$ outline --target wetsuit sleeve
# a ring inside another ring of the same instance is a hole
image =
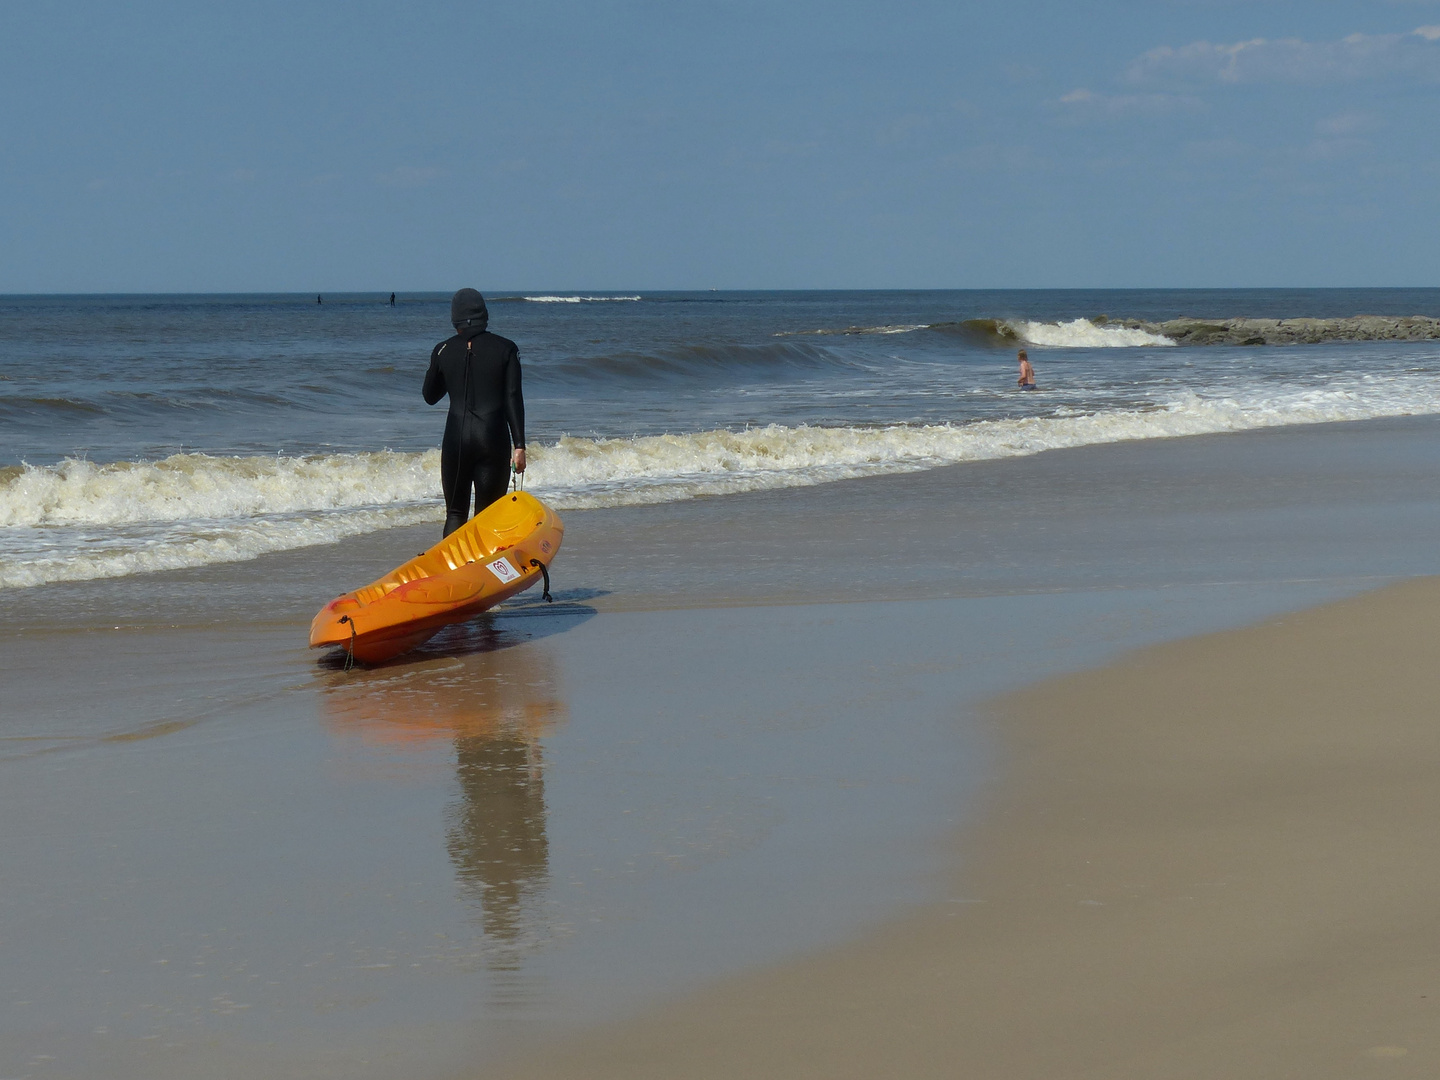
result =
[[[433,349],[428,370],[425,376],[423,387],[423,396],[427,404],[432,405],[436,404],[447,392],[444,376],[439,364],[439,359],[444,346],[443,342]]]
[[[505,364],[505,393],[506,415],[511,435],[512,447],[525,448],[524,419],[524,409],[518,351],[512,346]]]

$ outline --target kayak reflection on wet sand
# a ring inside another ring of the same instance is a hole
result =
[[[373,746],[418,747],[448,741],[454,744],[460,798],[447,810],[446,845],[460,884],[478,906],[484,935],[495,948],[489,967],[515,969],[530,945],[545,937],[538,914],[550,878],[542,739],[568,720],[555,656],[532,649],[519,664],[510,647],[563,630],[594,615],[594,609],[577,605],[557,606],[541,613],[509,612],[450,628],[406,662],[374,670],[332,674],[320,700],[331,731]]]

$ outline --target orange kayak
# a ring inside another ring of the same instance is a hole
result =
[[[378,664],[422,644],[446,625],[465,620],[527,589],[544,576],[548,595],[548,567],[562,543],[563,524],[555,512],[526,492],[512,492],[495,502],[429,550],[366,587],[345,594],[328,603],[314,618],[310,632],[310,647],[343,647],[358,661]]]

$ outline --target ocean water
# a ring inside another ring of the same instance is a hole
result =
[[[526,486],[561,509],[650,503],[794,486],[1105,442],[1440,412],[1440,342],[1331,343],[1280,347],[1179,347],[1154,335],[1090,322],[1097,315],[1146,319],[1440,314],[1440,289],[1379,290],[1193,290],[682,293],[494,293],[491,328],[520,343],[531,463]],[[246,559],[400,525],[441,519],[437,450],[445,409],[424,405],[419,389],[431,346],[448,334],[448,294],[404,294],[395,306],[371,295],[285,295],[0,297],[0,589],[132,574]],[[1016,390],[1015,341],[983,329],[989,319],[1028,347],[1042,391]]]

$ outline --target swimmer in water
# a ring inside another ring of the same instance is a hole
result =
[[[1018,384],[1021,390],[1036,390],[1035,375],[1025,350],[1021,349],[1018,353],[1019,373]]]

